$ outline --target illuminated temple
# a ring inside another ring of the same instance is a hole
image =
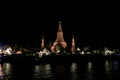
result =
[[[67,46],[66,41],[64,39],[63,34],[61,21],[59,21],[58,32],[57,33],[57,37],[52,46],[51,47],[51,51],[54,52],[54,51],[57,46],[62,46],[60,47],[66,48]]]
[[[72,45],[71,50],[72,54],[75,54],[76,50],[75,45],[75,40],[73,35],[72,38]]]
[[[99,49],[93,49],[93,51],[91,47],[91,50],[89,46],[82,47],[84,48],[82,50],[78,45],[78,49],[76,46],[76,41],[74,35],[72,36],[71,43],[71,48],[69,48],[69,47],[64,39],[62,27],[62,25],[61,21],[59,21],[57,34],[56,37],[55,41],[53,43],[51,42],[47,45],[45,45],[44,35],[43,37],[42,35],[41,42],[41,48],[39,52],[38,49],[29,49],[21,47],[16,46],[16,43],[15,46],[11,46],[7,45],[2,48],[2,50],[0,47],[0,55],[4,55],[7,56],[5,55],[19,54],[23,54],[24,52],[26,53],[30,52],[30,53],[32,55],[34,54],[32,53],[31,52],[32,52],[38,51],[35,53],[40,56],[38,57],[42,57],[44,55],[50,55],[55,53],[57,55],[61,54],[60,55],[66,54],[64,55],[68,54],[66,55],[73,54],[82,54],[80,55],[89,54],[93,54],[91,53],[100,54],[104,54],[105,56],[108,55],[112,55],[114,53],[120,53],[119,49],[110,50],[109,48],[105,47],[103,49],[97,50]]]
[[[44,36],[42,36],[41,45],[42,50],[44,47]]]

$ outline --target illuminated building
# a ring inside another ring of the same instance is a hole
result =
[[[38,53],[37,51],[38,57],[42,57],[44,55],[50,55],[50,51],[45,48],[44,49],[39,51]]]
[[[44,36],[42,36],[41,45],[42,50],[44,47]]]
[[[62,28],[61,21],[59,21],[58,32],[57,33],[57,37],[51,48],[51,51],[55,52],[54,51],[57,46],[62,46],[60,47],[66,48],[67,46],[67,45],[64,39],[63,34]]]
[[[72,45],[71,50],[72,54],[75,54],[76,49],[75,46],[75,40],[73,35],[72,38]]]
[[[45,49],[44,42],[44,36],[42,36],[41,43],[41,49],[38,53],[37,51],[38,57],[42,57],[44,55],[50,55],[50,51],[46,48]]]

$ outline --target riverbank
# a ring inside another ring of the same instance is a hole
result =
[[[2,57],[1,62],[5,62],[18,63],[65,63],[78,62],[93,61],[98,61],[113,60],[120,60],[120,56],[118,55],[110,55],[106,56],[102,55],[55,55],[43,56],[40,58],[35,56],[31,56],[17,55],[13,55],[11,56],[6,56]]]

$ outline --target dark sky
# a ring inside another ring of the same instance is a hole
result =
[[[120,19],[118,6],[116,4],[108,3],[103,3],[101,4],[97,2],[98,3],[83,3],[85,4],[80,3],[76,4],[72,4],[72,1],[70,4],[66,3],[63,4],[62,2],[58,4],[50,4],[48,3],[44,5],[41,3],[42,4],[36,3],[32,3],[32,1],[29,5],[29,3],[25,4],[21,4],[19,3],[11,5],[12,4],[7,5],[7,4],[2,6],[0,18],[0,27],[1,25],[0,34],[0,41],[3,42],[15,42],[23,46],[30,47],[40,47],[41,41],[41,36],[44,35],[45,37],[45,42],[48,43],[49,41],[53,41],[52,42],[56,39],[56,35],[58,27],[58,21],[62,21],[62,26],[65,40],[71,47],[71,39],[72,35],[75,35],[76,45],[77,46],[91,45],[92,46],[106,46],[119,47],[120,42],[119,35],[120,34],[119,29],[119,25],[120,27],[119,21]]]

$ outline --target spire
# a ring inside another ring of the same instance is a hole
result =
[[[62,28],[61,21],[59,21],[59,26],[58,31],[60,32],[61,31],[62,33]]]
[[[41,44],[41,48],[44,48],[44,36],[42,36]]]
[[[72,35],[72,45],[71,50],[72,54],[75,54],[75,48],[76,50],[75,46],[75,42],[74,35]]]
[[[74,35],[72,35],[72,42],[74,42]]]

